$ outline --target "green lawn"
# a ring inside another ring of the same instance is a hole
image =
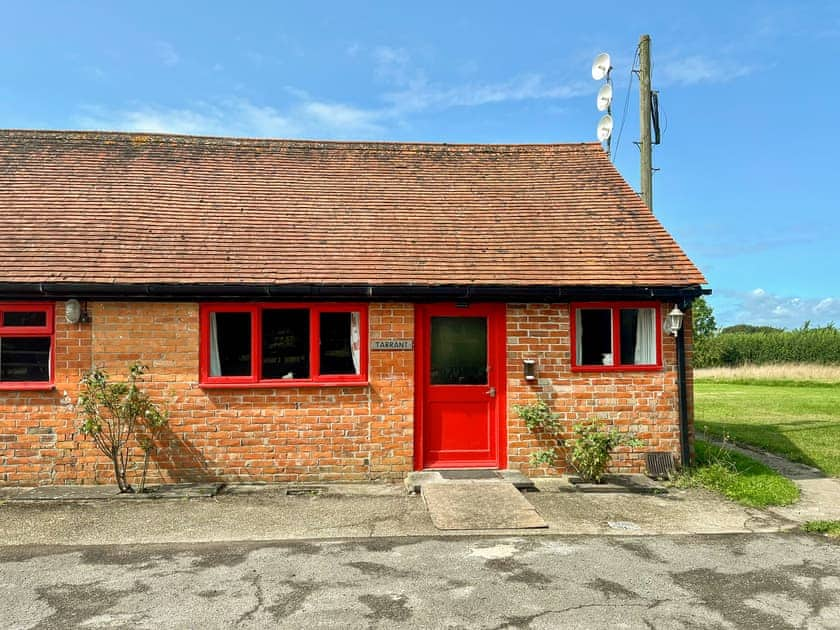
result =
[[[735,452],[699,440],[695,443],[696,459],[696,466],[677,478],[676,483],[678,487],[700,486],[720,493],[729,498],[747,506],[760,508],[776,505],[788,505],[798,500],[799,492],[796,484],[760,462]]]
[[[728,434],[733,441],[749,444],[777,453],[791,460],[815,466],[832,476],[840,476],[840,386],[821,383],[797,383],[748,381],[724,383],[699,380],[695,384],[696,428],[718,435]]]

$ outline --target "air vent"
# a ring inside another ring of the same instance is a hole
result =
[[[675,470],[675,464],[672,452],[650,452],[646,454],[646,472],[649,477],[656,479],[670,479]]]

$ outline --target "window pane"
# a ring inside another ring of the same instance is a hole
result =
[[[0,339],[0,382],[49,382],[50,344],[50,337],[6,337]]]
[[[262,330],[262,379],[301,379],[310,377],[309,357],[310,339],[309,313],[307,309],[267,309],[263,311]]]
[[[621,363],[625,365],[651,365],[656,364],[655,309],[651,308],[641,309],[621,309],[620,313],[621,339]]]
[[[487,319],[482,317],[431,317],[431,384],[487,384]]]
[[[2,325],[8,327],[42,327],[47,325],[45,311],[7,311],[2,314]]]
[[[231,313],[219,312],[210,314],[210,376],[251,376],[251,314],[238,312]]]
[[[614,361],[612,345],[612,321],[610,309],[579,309],[578,314],[577,329],[578,359],[579,365],[613,365]]]
[[[347,312],[322,312],[320,316],[320,374],[325,375],[355,375],[360,373],[359,356],[359,314]]]

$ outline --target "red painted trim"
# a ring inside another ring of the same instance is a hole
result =
[[[414,451],[413,464],[416,471],[423,470],[423,452],[424,446],[423,427],[424,385],[424,378],[425,366],[423,358],[427,335],[425,330],[426,308],[424,304],[415,304],[415,339],[414,362],[415,369],[414,382]]]
[[[415,391],[414,470],[433,469],[424,460],[424,415],[426,391],[430,362],[429,324],[431,316],[449,316],[486,315],[488,319],[488,360],[491,368],[488,377],[488,387],[493,386],[496,390],[493,407],[497,430],[496,437],[496,461],[492,466],[476,465],[471,461],[446,461],[446,467],[505,468],[507,461],[508,446],[507,441],[507,393],[506,358],[507,354],[506,305],[502,303],[476,303],[465,309],[452,304],[416,304],[415,309]]]
[[[254,389],[277,388],[311,388],[334,387],[356,387],[363,388],[370,385],[370,381],[316,381],[301,379],[284,379],[282,380],[268,380],[259,382],[237,383],[203,383],[200,385],[202,389]]]
[[[55,375],[55,344],[55,304],[42,302],[32,303],[24,302],[4,303],[0,302],[0,337],[50,337],[49,381],[0,381],[0,391],[48,391],[54,389]],[[19,327],[3,325],[3,312],[25,312],[27,311],[36,312],[45,312],[45,326],[35,326]]]
[[[0,382],[0,391],[53,391],[56,389],[54,383],[40,382],[25,382]]]
[[[618,302],[574,302],[570,304],[571,368],[572,372],[640,372],[661,371],[663,366],[662,351],[662,336],[661,303],[657,302],[634,301],[628,302],[616,301]],[[620,310],[630,308],[655,308],[655,331],[656,359],[655,364],[643,365],[635,365],[615,364],[621,358],[620,337]],[[613,343],[613,365],[609,366],[601,365],[577,365],[577,311],[581,309],[609,309],[611,313],[611,319]]]
[[[201,387],[210,389],[239,388],[281,388],[315,386],[368,386],[368,305],[359,303],[334,303],[324,304],[316,303],[261,302],[257,303],[200,303],[199,382]],[[260,332],[262,328],[262,312],[267,309],[308,309],[310,319],[309,359],[310,379],[260,379],[262,361],[262,342]],[[210,376],[209,361],[210,351],[209,320],[211,312],[243,312],[251,314],[251,375],[236,377],[230,376],[216,377]],[[324,312],[352,312],[360,312],[360,375],[320,375],[320,314]]]

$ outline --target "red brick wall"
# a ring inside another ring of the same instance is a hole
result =
[[[105,368],[113,378],[124,379],[129,364],[138,359],[149,367],[146,387],[156,401],[168,400],[171,421],[151,464],[151,481],[226,480],[303,481],[401,479],[412,469],[414,370],[412,351],[370,351],[370,386],[275,388],[203,390],[198,386],[198,305],[191,303],[142,303],[108,302],[89,304],[92,324],[65,324],[63,304],[57,304],[55,392],[0,392],[0,483],[7,485],[82,483],[113,483],[112,471],[105,457],[77,432],[78,418],[66,403],[77,401],[80,376],[93,364]],[[415,329],[412,304],[371,304],[369,312],[370,339],[413,339]],[[66,390],[70,398],[62,402]]]
[[[77,431],[79,420],[71,405],[78,399],[78,381],[91,365],[104,367],[113,378],[124,379],[130,363],[138,359],[150,367],[145,385],[156,401],[168,401],[170,423],[152,460],[150,481],[224,480],[231,481],[260,480],[264,481],[399,480],[413,468],[414,395],[414,351],[370,351],[370,386],[229,389],[201,389],[198,385],[198,304],[192,303],[90,302],[91,324],[66,324],[63,303],[57,304],[55,390],[47,392],[0,391],[0,485],[83,483],[113,483],[109,462]],[[567,433],[575,422],[598,416],[643,439],[646,446],[631,453],[626,447],[614,456],[614,471],[642,471],[644,450],[669,450],[679,455],[678,411],[674,340],[664,338],[664,371],[656,372],[571,373],[570,368],[569,305],[513,304],[507,306],[509,467],[532,473],[553,473],[557,470],[530,470],[529,454],[546,444],[528,431],[512,410],[513,405],[533,402],[538,395],[546,396],[563,421]],[[410,304],[370,304],[369,327],[371,340],[414,338],[414,307]],[[538,381],[532,385],[522,379],[523,358],[537,359]]]
[[[510,304],[507,309],[508,353],[508,403],[509,466],[529,474],[549,474],[557,471],[569,472],[561,459],[558,469],[532,469],[529,460],[531,453],[553,445],[549,437],[536,435],[527,429],[523,422],[513,410],[513,406],[533,403],[539,398],[546,399],[562,424],[561,438],[572,438],[572,426],[579,422],[596,418],[623,431],[631,432],[646,444],[638,448],[620,447],[613,456],[611,468],[614,472],[644,472],[644,451],[670,451],[679,458],[679,418],[675,344],[672,336],[663,336],[663,370],[652,372],[571,372],[570,308],[568,304]],[[537,363],[537,381],[528,383],[522,377],[522,359],[535,359]]]

